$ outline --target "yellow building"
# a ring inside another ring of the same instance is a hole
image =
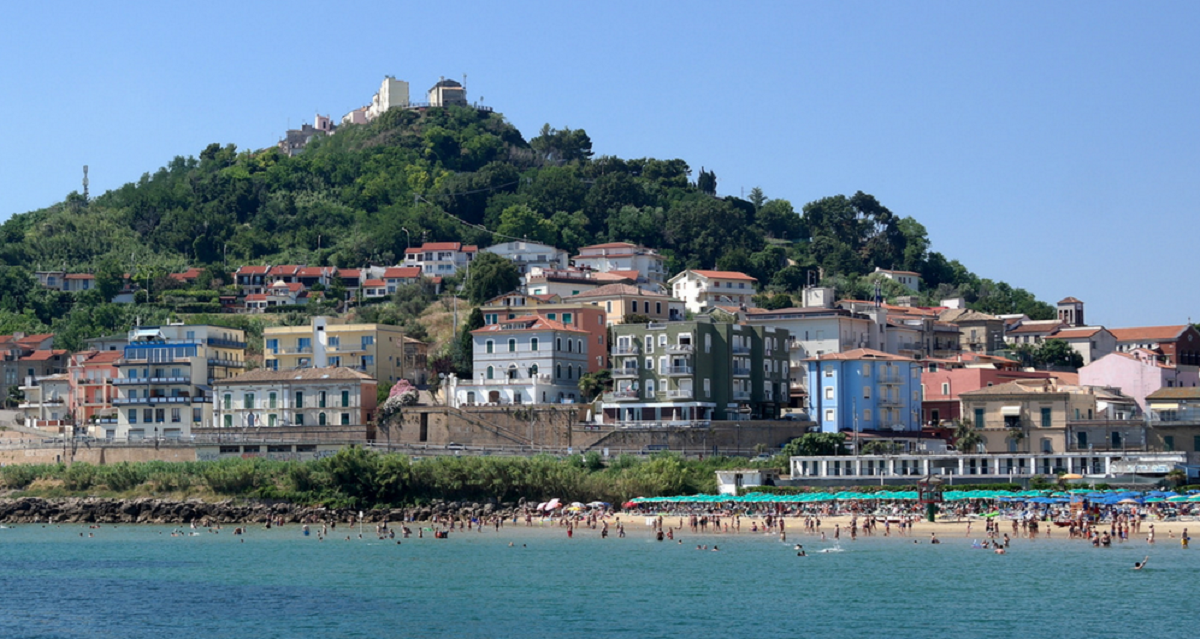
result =
[[[606,312],[609,326],[623,323],[625,317],[632,315],[642,315],[654,322],[681,321],[685,318],[684,302],[650,289],[627,284],[616,283],[606,285],[565,298],[563,303],[588,303],[603,307]]]
[[[286,370],[302,368],[346,367],[366,373],[383,384],[391,384],[403,378],[418,384],[427,383],[427,345],[421,341],[405,336],[402,327],[376,324],[348,324],[336,319],[315,316],[309,326],[288,326],[272,327],[264,329],[264,367],[273,370]]]

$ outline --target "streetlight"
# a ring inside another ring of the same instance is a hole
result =
[[[411,247],[411,237],[410,233],[406,228],[402,227],[402,231],[406,234],[406,249]]]

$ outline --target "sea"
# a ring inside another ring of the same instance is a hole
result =
[[[338,526],[324,542],[293,525],[234,536],[232,527],[173,537],[171,526],[67,526],[18,525],[0,529],[0,638],[316,637],[333,639],[356,637],[949,637],[978,639],[1008,637],[1195,637],[1200,611],[1194,602],[1200,579],[1200,547],[1184,550],[1173,539],[1152,546],[1132,542],[1105,549],[1063,539],[1015,540],[1005,556],[972,547],[972,539],[946,537],[937,546],[920,537],[861,537],[836,543],[793,533],[782,543],[776,534],[693,535],[683,531],[675,541],[656,541],[640,520],[623,539],[584,529],[568,539],[565,529],[512,526],[481,532],[455,532],[446,539],[377,539],[373,528]],[[1144,570],[1131,570],[1147,553],[1151,557]],[[798,557],[793,544],[801,543],[808,556]]]

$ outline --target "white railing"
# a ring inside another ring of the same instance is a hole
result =
[[[693,368],[689,366],[668,366],[660,369],[661,374],[670,375],[691,375],[693,372]]]

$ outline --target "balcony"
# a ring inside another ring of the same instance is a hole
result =
[[[294,355],[303,354],[310,354],[314,351],[311,346],[300,346],[302,347],[280,348],[275,350],[276,354]]]
[[[245,362],[230,360],[219,358],[208,358],[207,361],[208,365],[213,366],[218,366],[234,368],[243,368],[246,366]]]
[[[612,347],[612,356],[635,356],[640,354],[640,349],[638,346],[620,345]]]
[[[217,347],[239,349],[246,349],[246,343],[238,341],[230,340],[219,338],[209,338],[205,341],[207,345]]]
[[[670,354],[690,354],[694,352],[694,345],[687,343],[678,343],[676,344],[668,344],[666,347],[666,352]]]
[[[172,396],[170,397],[150,397],[128,398],[116,398],[112,401],[113,405],[142,405],[175,404],[208,403],[208,398],[199,397],[195,398],[186,396]]]
[[[612,370],[611,376],[615,379],[631,379],[639,377],[640,372],[639,369],[633,368],[616,368]]]
[[[749,377],[751,373],[751,369],[749,368],[735,367],[731,370],[734,377]]]
[[[751,348],[747,346],[731,346],[731,352],[736,355],[747,355],[751,353]]]
[[[111,379],[114,385],[136,385],[159,384],[190,384],[190,378],[186,377],[147,377],[143,378],[121,377]]]
[[[326,347],[326,351],[330,353],[345,354],[366,352],[367,350],[366,346],[360,345],[340,345],[331,345]]]
[[[749,401],[752,394],[748,391],[734,391],[732,394],[733,399],[736,401]]]
[[[635,401],[641,398],[637,390],[619,390],[609,393],[605,393],[603,397],[605,401]]]
[[[664,374],[668,376],[690,376],[695,372],[692,366],[668,366],[660,369],[660,374]]]
[[[694,391],[691,389],[679,389],[677,390],[669,390],[663,393],[665,399],[670,400],[692,399],[694,396]]]

